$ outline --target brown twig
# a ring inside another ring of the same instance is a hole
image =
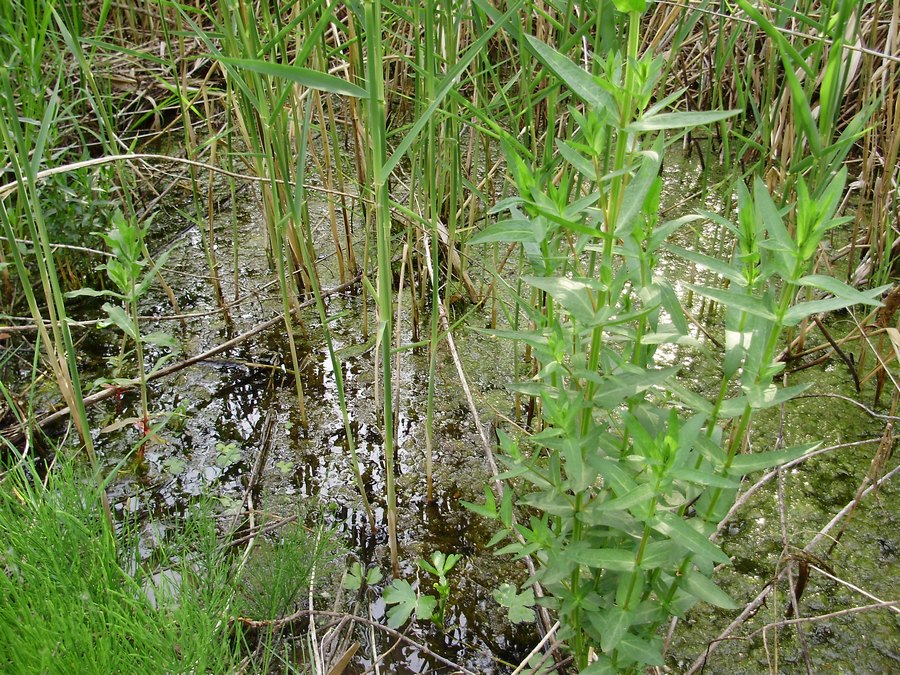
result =
[[[319,616],[335,618],[346,618],[352,621],[370,626],[405,642],[447,666],[467,675],[476,675],[471,671],[434,652],[424,645],[396,630],[370,619],[356,615],[322,610],[301,609],[290,615],[280,619],[256,620],[245,617],[236,617],[233,621],[252,628],[281,627],[288,625],[312,614]]]

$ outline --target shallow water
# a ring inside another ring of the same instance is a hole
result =
[[[258,335],[235,349],[151,384],[151,411],[182,411],[181,423],[160,433],[166,442],[146,448],[147,473],[121,472],[110,493],[118,517],[144,522],[145,556],[150,557],[170,518],[183,514],[202,493],[218,498],[225,521],[240,507],[254,463],[268,437],[266,460],[253,496],[257,513],[289,515],[304,507],[322,514],[346,540],[355,559],[389,570],[384,509],[384,463],[374,400],[373,351],[360,323],[360,296],[349,291],[328,299],[332,333],[344,370],[348,406],[364,480],[379,526],[374,536],[369,532],[351,471],[332,368],[315,314],[307,311],[298,345],[309,426],[301,426],[283,326]],[[449,353],[441,350],[436,391],[435,502],[425,501],[424,436],[428,360],[425,350],[403,351],[396,379],[398,395],[397,480],[402,578],[416,577],[415,561],[436,550],[465,556],[450,576],[453,588],[446,634],[419,622],[408,635],[476,672],[506,672],[526,655],[538,637],[533,628],[509,625],[489,593],[502,581],[523,579],[523,568],[484,550],[492,529],[461,506],[460,500],[479,501],[489,471]],[[788,542],[799,549],[854,496],[883,430],[883,423],[844,401],[811,397],[786,405],[784,431],[787,445],[821,438],[828,445],[875,438],[873,443],[820,456],[784,473]],[[252,199],[239,203],[241,297],[251,298],[232,309],[228,321],[215,313],[191,319],[185,332],[176,321],[141,328],[169,330],[184,343],[187,355],[206,350],[279,313],[280,301],[263,253],[263,225]],[[830,561],[835,573],[883,600],[896,595],[898,537],[897,488],[891,483],[863,504]],[[897,620],[883,610],[809,626],[805,634],[814,670],[821,672],[886,672],[900,668]],[[783,546],[774,480],[748,503],[726,532],[722,545],[735,561],[717,577],[740,603],[749,600],[777,570]],[[512,413],[512,399],[502,385],[511,379],[513,355],[508,346],[474,331],[485,326],[485,316],[474,312],[454,334],[484,421]],[[213,294],[205,278],[200,234],[175,215],[157,217],[154,241],[177,241],[168,278],[185,313],[215,310]],[[700,606],[678,626],[668,661],[674,673],[683,670],[730,621],[731,613]],[[706,672],[759,672],[766,669],[766,644],[758,638],[724,643],[711,659]],[[870,602],[862,596],[814,575],[801,603],[804,614],[823,613]],[[799,373],[791,382],[812,381],[810,394],[832,392],[854,395],[845,368],[837,362]],[[667,159],[665,200],[672,205],[698,188],[683,177],[698,173],[694,161]],[[399,646],[384,664],[389,672],[429,672],[441,669],[435,660],[408,646]],[[672,350],[666,357],[685,366],[685,379],[700,391],[717,386],[717,375],[687,350]],[[106,469],[113,468],[138,436],[135,429],[108,434],[95,433]],[[118,349],[116,337],[92,330],[81,354],[89,370]],[[134,410],[136,393],[90,410],[95,430]],[[780,672],[803,671],[795,634],[784,630],[777,645]],[[225,297],[232,298],[228,212],[224,212],[217,241]],[[773,445],[780,423],[775,411],[755,424],[752,442],[759,448]],[[165,295],[154,289],[141,309],[144,314],[171,314]],[[783,598],[766,606],[747,626],[753,631],[783,609]],[[659,268],[667,277],[684,279],[690,272],[667,257]],[[319,261],[324,286],[337,284],[333,257]],[[385,604],[373,596],[368,608],[373,619],[384,620]],[[704,249],[719,246],[712,231],[696,233]],[[230,463],[217,461],[231,443],[239,459]],[[392,642],[379,635],[378,649],[387,649]],[[722,205],[710,198],[703,207],[717,210]],[[667,217],[699,206],[695,200]],[[372,657],[365,656],[357,664],[362,672]],[[402,340],[412,342],[407,321]],[[701,314],[699,298],[690,311]],[[316,234],[326,243],[325,226]],[[777,650],[769,638],[770,659]]]

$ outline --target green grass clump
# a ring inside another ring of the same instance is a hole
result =
[[[97,488],[82,480],[69,465],[48,474],[45,486],[34,480],[34,465],[9,472],[0,490],[0,648],[0,671],[25,673],[114,672],[230,672],[237,663],[240,650],[239,640],[229,638],[227,612],[232,595],[227,562],[218,552],[214,519],[207,517],[190,517],[158,552],[155,569],[148,572],[138,565],[138,533],[125,527],[118,535],[105,515]],[[155,603],[147,595],[153,573],[162,571],[164,578],[181,579],[179,584],[157,585]]]
[[[241,580],[235,607],[240,614],[254,618],[280,618],[296,610],[300,604],[305,602],[311,585],[315,590],[331,580],[337,568],[338,557],[345,551],[335,533],[321,525],[316,532],[310,532],[299,524],[285,526],[277,540],[273,541],[260,537],[241,574]]]

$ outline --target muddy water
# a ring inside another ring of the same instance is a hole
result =
[[[299,348],[309,427],[301,426],[283,326],[259,335],[235,349],[151,385],[152,411],[181,411],[181,423],[162,432],[165,442],[147,448],[147,473],[121,472],[112,494],[118,517],[145,523],[146,556],[150,556],[169,519],[182,513],[202,494],[215,496],[226,519],[240,506],[253,465],[269,438],[261,479],[253,494],[256,511],[271,515],[289,515],[301,508],[324,515],[347,542],[352,558],[389,570],[384,512],[385,469],[375,405],[372,341],[362,332],[360,297],[346,292],[328,300],[330,324],[344,371],[347,399],[365,484],[377,516],[378,532],[370,534],[352,476],[332,369],[316,316],[304,313]],[[404,579],[416,578],[415,560],[437,550],[465,556],[450,576],[453,587],[446,633],[418,622],[409,635],[476,672],[508,672],[530,649],[536,638],[533,628],[510,626],[489,594],[501,581],[523,579],[523,569],[484,550],[492,530],[460,505],[460,500],[478,501],[489,472],[449,354],[441,352],[436,391],[435,503],[425,502],[424,433],[428,364],[425,351],[403,351],[397,380],[399,536]],[[208,349],[279,313],[280,301],[263,252],[263,227],[252,199],[238,207],[241,303],[232,309],[227,320],[215,312],[191,319],[185,331],[175,321],[145,328],[168,330],[183,342],[188,355]],[[799,549],[852,498],[875,450],[876,442],[830,453],[784,474],[788,544]],[[882,600],[896,597],[898,535],[897,490],[890,484],[861,507],[830,561],[836,574]],[[898,623],[882,610],[809,626],[804,635],[814,672],[886,672],[900,668],[898,661]],[[738,602],[748,601],[777,570],[782,549],[782,532],[773,483],[752,499],[727,531],[723,546],[736,562],[719,577]],[[880,438],[884,425],[852,405],[834,399],[810,398],[786,406],[783,432],[788,445],[822,437],[827,445]],[[514,357],[508,347],[473,331],[485,325],[484,315],[472,314],[455,334],[483,418],[511,413],[511,399],[502,386],[510,377]],[[169,279],[185,312],[212,312],[216,305],[204,273],[200,236],[176,216],[157,217],[154,241],[176,241]],[[761,672],[777,652],[780,672],[802,672],[797,634],[784,630],[776,645],[759,637],[725,643],[712,658],[707,672]],[[675,632],[668,664],[674,672],[682,671],[734,616],[702,605]],[[820,614],[870,602],[856,592],[814,575],[803,599],[804,614]],[[811,393],[852,393],[844,366],[832,364],[798,374],[793,382],[812,381]],[[384,664],[387,672],[439,672],[439,663],[411,647],[399,646]],[[692,161],[666,161],[667,201],[673,205],[700,187],[683,179],[698,170]],[[671,350],[665,357],[686,365],[685,378],[700,391],[717,386],[717,374],[687,350]],[[136,437],[135,430],[97,436],[106,467],[113,468]],[[96,429],[135,409],[136,397],[132,394],[91,412]],[[85,361],[96,363],[119,348],[115,339],[95,331],[85,343]],[[753,443],[761,449],[773,445],[781,419],[772,414],[753,429]],[[217,239],[225,296],[232,299],[231,247],[224,234]],[[172,312],[163,295],[153,291],[141,311],[147,314]],[[773,619],[784,603],[770,601],[750,624],[750,631]],[[720,245],[713,231],[682,234],[713,251]],[[337,283],[333,256],[319,260],[324,285]],[[374,596],[360,612],[384,621],[385,605]],[[659,268],[672,277],[687,278],[690,272],[667,258]],[[216,459],[230,443],[238,454],[235,462],[220,466]],[[364,645],[358,669],[365,670],[373,649]],[[320,251],[331,251],[323,225]],[[704,309],[696,299],[690,309],[697,315]],[[220,225],[225,233],[231,225],[224,214]],[[379,651],[391,643],[377,635]],[[405,321],[403,341],[413,340]],[[720,208],[712,198],[703,207]],[[695,200],[680,210],[699,207]]]

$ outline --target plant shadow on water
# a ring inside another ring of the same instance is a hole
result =
[[[298,342],[309,424],[304,430],[296,410],[288,347],[280,326],[216,357],[149,385],[154,408],[181,413],[182,421],[163,432],[164,443],[146,447],[146,473],[122,472],[109,491],[116,518],[144,524],[142,556],[150,558],[163,531],[149,524],[184,515],[199,495],[212,495],[220,502],[225,523],[239,510],[256,458],[264,449],[266,419],[272,419],[265,464],[253,491],[255,510],[271,516],[296,513],[297,504],[311,504],[340,535],[361,564],[390,570],[385,513],[385,467],[375,401],[371,343],[361,333],[359,295],[344,292],[328,299],[332,336],[344,369],[344,385],[364,481],[375,511],[378,532],[371,536],[350,466],[332,366],[312,314],[304,315],[305,332]],[[459,501],[478,502],[490,473],[449,357],[439,357],[435,421],[435,500],[425,501],[424,416],[428,375],[427,354],[404,352],[394,385],[399,393],[397,436],[398,527],[403,579],[419,578],[419,587],[426,592],[431,581],[417,569],[415,561],[439,550],[464,556],[450,574],[452,592],[442,632],[427,622],[413,623],[409,636],[476,672],[504,672],[526,655],[538,638],[533,627],[512,626],[490,592],[502,582],[524,580],[524,568],[492,555],[484,546],[492,534],[489,524],[463,508]],[[790,541],[800,549],[832,514],[851,500],[873,447],[865,446],[826,456],[785,472],[785,490],[790,512]],[[191,320],[180,336],[187,354],[203,351],[279,313],[278,289],[264,287],[270,276],[261,241],[262,226],[251,204],[240,203],[242,301],[227,322],[214,313]],[[736,563],[719,577],[734,598],[752,597],[776,570],[782,546],[774,488],[756,495],[726,531],[722,546]],[[841,574],[877,596],[890,596],[898,568],[896,489],[888,485],[878,499],[860,508],[853,530],[842,542]],[[814,650],[814,665],[824,667],[832,654],[859,654],[859,660],[841,667],[869,665],[874,672],[895,658],[896,625],[874,614],[848,621],[844,631],[810,628],[806,639],[822,648]],[[792,402],[785,434],[787,446],[823,437],[826,444],[879,437],[882,429],[859,410],[826,398]],[[478,406],[508,413],[509,400],[498,386],[510,379],[508,347],[463,327],[456,335],[465,364],[481,391]],[[206,280],[192,276],[200,244],[199,235],[176,217],[156,219],[156,238],[178,235],[180,242],[170,256],[174,288],[184,312],[205,312],[216,305]],[[726,613],[705,606],[692,612],[676,634],[668,658],[675,669],[686,667],[728,621]],[[765,646],[759,640],[726,643],[709,665],[710,672],[757,672],[766,665]],[[382,664],[393,672],[424,672],[441,667],[431,656],[402,644]],[[822,613],[849,601],[845,588],[816,580],[803,599],[809,612]],[[139,432],[127,428],[112,433],[97,447],[108,471],[128,452]],[[800,374],[820,391],[844,392],[849,385],[845,373],[830,365]],[[126,393],[115,403],[91,411],[93,428],[100,429],[140,405],[136,394]],[[118,347],[96,331],[83,344],[81,354],[88,372]],[[717,388],[719,374],[690,367],[681,374],[699,390]],[[753,439],[763,445],[774,443],[779,425],[775,415],[757,421]],[[800,667],[796,639],[785,630],[779,644],[786,668]],[[156,288],[142,304],[142,313],[166,314],[170,307]],[[676,204],[695,190],[691,185],[668,182],[666,200]],[[676,348],[668,357],[674,364],[694,363],[689,349]],[[679,158],[669,171],[678,177],[695,170],[692,161]],[[380,596],[368,608],[374,620],[386,621],[386,607]],[[324,284],[335,283],[335,272],[324,258],[319,269]],[[667,257],[661,267],[677,278],[688,274]],[[468,323],[481,328],[485,319],[475,312]],[[223,276],[224,295],[234,297],[227,274]],[[361,672],[372,664],[366,656],[358,661]],[[391,645],[379,636],[379,652]],[[756,621],[771,620],[763,609]],[[232,253],[221,244],[223,259]],[[714,199],[705,208],[721,207]]]

